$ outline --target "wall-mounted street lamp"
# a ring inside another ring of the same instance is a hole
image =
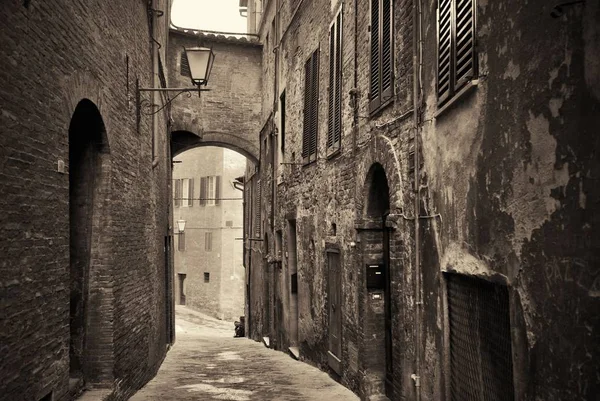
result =
[[[185,220],[180,219],[178,220],[177,221],[178,233],[180,234],[184,233],[186,222]]]
[[[184,48],[185,56],[188,61],[191,82],[194,87],[186,88],[140,88],[136,80],[136,104],[138,116],[138,122],[143,104],[152,104],[146,99],[141,99],[141,92],[178,92],[175,96],[169,99],[162,107],[155,111],[143,114],[150,115],[156,114],[170,104],[177,97],[184,93],[191,97],[192,93],[197,92],[199,96],[201,91],[209,91],[209,89],[202,87],[207,85],[211,72],[215,56],[212,48],[200,47],[195,47],[191,48]]]

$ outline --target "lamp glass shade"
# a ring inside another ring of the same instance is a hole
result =
[[[177,220],[177,225],[179,232],[184,232],[186,222],[187,221],[179,219],[181,220]]]
[[[214,60],[214,53],[211,48],[199,47],[193,48],[185,48],[186,56],[188,60],[191,75],[192,83],[196,85],[206,85],[208,81]]]

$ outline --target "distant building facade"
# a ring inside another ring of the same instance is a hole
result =
[[[242,228],[243,223],[242,186],[235,178],[243,177],[246,166],[246,158],[239,153],[226,149],[214,147],[201,147],[183,152],[174,159],[179,163],[174,164],[173,176],[174,200],[173,226],[177,229],[177,220],[185,220],[184,232],[176,235],[176,247],[174,262],[175,270],[175,303],[185,305],[224,320],[235,320],[244,314],[244,280]]]
[[[262,105],[259,168],[247,170],[245,187],[247,303],[247,335],[259,341],[267,337],[271,346],[311,361],[335,376],[364,399],[419,400],[512,400],[593,399],[600,391],[597,375],[599,357],[600,253],[598,128],[600,124],[600,5],[595,1],[571,2],[558,7],[546,1],[419,0],[300,1],[247,1],[249,30],[260,35],[262,46]]]

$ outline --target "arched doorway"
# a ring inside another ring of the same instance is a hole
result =
[[[70,376],[75,385],[80,386],[87,380],[90,369],[88,362],[87,347],[89,342],[87,326],[90,319],[89,286],[90,269],[92,262],[92,240],[95,228],[100,224],[94,222],[99,200],[99,189],[102,166],[101,154],[107,152],[108,146],[103,120],[96,106],[90,100],[84,99],[79,102],[73,114],[69,127],[69,207],[70,247],[70,339],[69,350]]]
[[[363,260],[366,271],[366,296],[364,308],[364,337],[369,339],[365,345],[367,356],[365,364],[368,374],[369,394],[384,394],[391,399],[393,394],[393,369],[391,305],[390,230],[385,222],[390,212],[390,197],[388,181],[383,165],[375,162],[369,170],[365,182],[365,200],[362,216],[363,226],[360,232],[360,239],[363,245]]]

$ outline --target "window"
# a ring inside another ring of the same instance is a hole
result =
[[[473,277],[457,274],[446,274],[447,285],[449,329],[450,395],[449,399],[453,401],[472,400],[514,400],[511,336],[508,289],[505,285],[497,284]]]
[[[438,104],[443,104],[453,96],[469,81],[476,77],[477,71],[477,62],[475,52],[475,40],[474,36],[475,26],[474,0],[439,0],[438,15],[438,57],[437,86]]]
[[[203,206],[210,205],[208,206],[218,205],[220,204],[221,180],[221,176],[207,176],[205,177],[201,177],[200,182],[200,205]]]
[[[319,50],[317,49],[306,62],[305,67],[305,82],[304,105],[304,118],[303,137],[302,154],[304,163],[310,163],[316,161],[317,157],[317,143],[318,121],[318,103],[319,91],[318,80],[319,58]]]
[[[187,178],[183,179],[175,179],[173,187],[174,187],[174,207],[189,207],[193,206],[193,202],[194,182],[193,178],[190,179]]]
[[[180,63],[180,74],[183,76],[187,77],[191,77],[190,69],[188,60],[185,52],[184,50],[181,54]]]
[[[204,272],[204,282],[207,283],[210,281],[210,273],[208,272]]]
[[[206,232],[205,235],[205,251],[212,251],[212,232]]]
[[[181,232],[177,235],[178,237],[178,251],[184,251],[185,249],[185,232]]]
[[[370,89],[369,96],[369,112],[373,113],[389,103],[393,97],[393,61],[392,26],[392,0],[371,0],[371,25],[370,29],[371,53]]]
[[[342,14],[341,9],[330,28],[329,45],[329,65],[328,112],[329,116],[327,142],[327,150],[328,154],[340,149],[341,139],[341,86],[342,82],[341,78],[342,74],[341,62],[342,24]]]

